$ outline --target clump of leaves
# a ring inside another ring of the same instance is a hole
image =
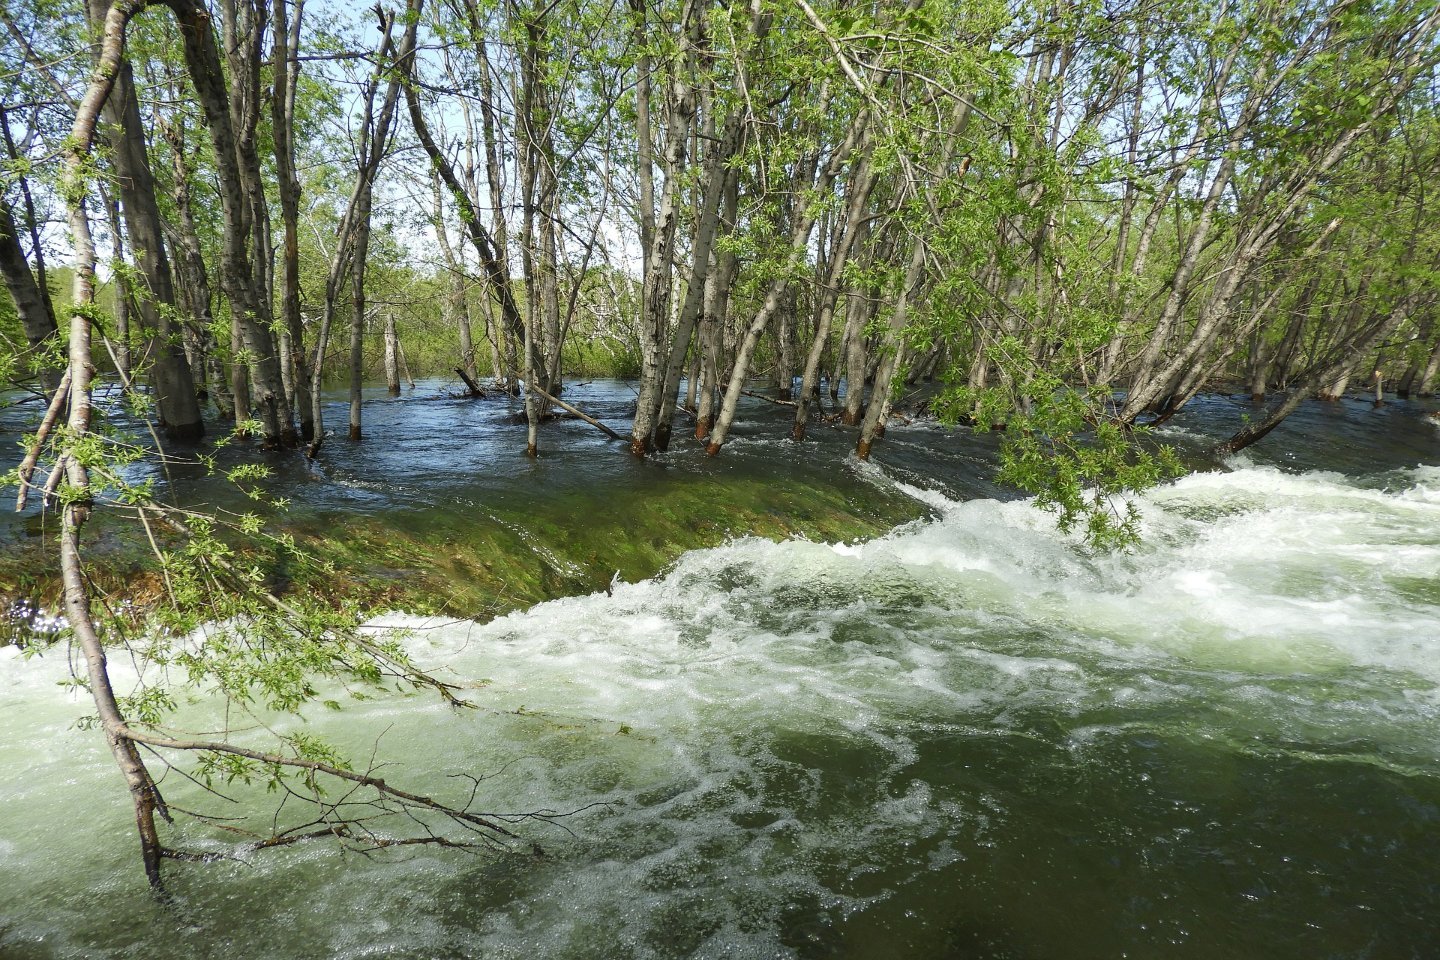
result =
[[[960,387],[944,392],[935,402],[936,413],[949,422],[971,421],[977,431],[1001,430],[999,481],[1033,495],[1035,507],[1056,514],[1059,528],[1066,533],[1080,529],[1087,543],[1097,549],[1127,549],[1139,543],[1142,518],[1134,500],[1126,496],[1182,474],[1185,470],[1170,447],[1149,442],[1143,428],[1126,427],[1109,416],[1113,404],[1108,388],[1073,389],[1049,374],[1031,369],[1005,378],[1004,384],[981,390]]]

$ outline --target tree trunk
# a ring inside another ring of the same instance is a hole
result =
[[[863,215],[875,183],[870,161],[868,136],[859,161],[853,171],[844,227],[837,242],[832,244],[828,271],[818,292],[819,308],[815,333],[802,375],[802,383],[791,434],[792,439],[799,441],[804,438],[812,395],[818,397],[818,378],[823,355],[831,330],[834,312],[850,253],[857,241],[868,234],[868,223]]]
[[[324,426],[321,394],[323,371],[332,326],[347,272],[351,280],[351,315],[350,370],[351,374],[350,439],[360,440],[361,422],[359,378],[363,376],[363,327],[365,319],[364,268],[368,250],[373,185],[386,152],[402,85],[402,72],[390,74],[378,115],[375,110],[375,100],[392,53],[404,70],[411,69],[419,16],[419,1],[414,0],[398,50],[392,44],[393,16],[382,16],[382,37],[375,56],[376,65],[365,87],[361,121],[358,127],[356,180],[341,221],[328,273],[311,375],[311,387],[315,439],[308,450],[313,457],[323,440]]]
[[[515,340],[527,345],[526,364],[540,370],[545,364],[533,354],[526,331],[526,324],[518,308],[501,230],[504,222],[497,207],[495,219],[496,232],[493,236],[481,220],[476,203],[467,193],[446,153],[437,144],[424,117],[417,86],[413,81],[413,55],[403,58],[406,80],[404,91],[408,110],[416,136],[457,207],[460,219],[476,252],[491,295],[499,307],[504,331]],[[406,13],[407,30],[420,19],[421,0],[409,0]],[[488,98],[482,96],[482,112],[488,114]],[[498,186],[492,180],[492,195],[498,196]],[[511,364],[512,371],[519,365]],[[497,169],[493,176],[500,177]]]
[[[1318,399],[1329,402],[1335,402],[1341,399],[1346,391],[1353,372],[1353,366],[1358,365],[1358,358],[1350,363],[1352,369],[1342,371],[1333,379],[1320,388],[1317,394]]]
[[[383,331],[384,341],[384,361],[387,390],[392,395],[397,395],[401,392],[399,362],[398,341],[395,324],[394,313],[386,312]]]
[[[793,288],[787,292],[778,311],[778,328],[776,332],[774,380],[776,399],[791,400],[793,395],[795,341],[797,337],[797,299]]]
[[[366,297],[364,286],[371,220],[370,191],[366,189],[361,196],[355,224],[354,253],[350,268],[351,284],[351,312],[349,354],[349,406],[348,439],[356,443],[362,439],[362,401],[364,366],[364,331],[366,320]]]
[[[230,332],[230,391],[235,422],[239,423],[250,419],[253,408],[250,373],[250,366],[242,361],[244,347],[240,327],[233,317]]]
[[[236,405],[227,373],[216,347],[212,306],[212,289],[191,202],[190,183],[194,174],[192,164],[188,162],[183,131],[177,126],[165,125],[164,134],[169,144],[172,164],[172,182],[171,197],[177,214],[173,223],[166,226],[179,286],[203,362],[211,399],[222,418],[233,422],[236,418]]]
[[[700,375],[702,350],[697,346],[692,346],[690,353],[690,363],[685,377],[686,385],[686,399],[684,403],[684,409],[692,414],[696,411],[698,392],[698,382]]]
[[[89,167],[96,124],[120,68],[126,29],[139,4],[113,5],[104,18],[97,65],[81,101],[65,147],[66,175],[72,187],[66,198],[71,241],[75,251],[68,352],[70,403],[68,427],[73,443],[84,442],[90,430],[92,377],[91,332],[96,256],[85,206],[90,187]],[[79,536],[92,508],[88,472],[84,461],[68,449],[60,454],[70,489],[62,514],[60,557],[67,619],[85,656],[88,686],[109,745],[128,786],[135,811],[145,873],[152,886],[159,888],[161,849],[153,820],[160,796],[133,744],[123,736],[124,722],[109,680],[104,651],[89,614],[89,600],[79,554]]]
[[[243,69],[236,76],[236,87],[247,103],[232,105],[215,41],[210,12],[197,0],[161,0],[179,20],[189,75],[204,112],[214,151],[224,224],[220,280],[231,309],[238,358],[242,341],[259,398],[266,443],[273,446],[293,445],[297,439],[280,375],[278,357],[269,325],[269,291],[256,291],[254,257],[268,255],[268,251],[254,251],[253,218],[257,203],[263,204],[263,191],[254,144],[254,106],[249,100],[258,100],[258,53],[254,54],[256,70]],[[244,25],[253,46],[260,31],[253,21]],[[244,62],[251,49],[237,44],[234,59]],[[244,410],[242,391],[236,391],[237,409]],[[237,118],[243,126],[243,140],[236,137]],[[234,38],[235,24],[227,24],[227,37]]]
[[[110,127],[111,154],[117,175],[119,194],[129,241],[142,283],[131,285],[135,303],[146,330],[156,406],[161,428],[172,440],[192,441],[203,436],[204,428],[191,370],[183,351],[182,334],[173,321],[176,303],[169,260],[163,238],[160,215],[131,66],[122,57],[112,91],[105,104],[104,113]],[[103,23],[109,6],[102,0],[90,0],[90,15],[93,25]]]
[[[447,273],[447,300],[452,322],[457,325],[461,355],[460,365],[473,382],[478,378],[476,366],[472,326],[463,267],[450,240],[444,217],[443,197],[439,175],[432,169],[432,191],[435,207],[435,229]],[[498,378],[499,364],[495,363]]]
[[[848,299],[845,334],[847,349],[845,364],[845,402],[840,421],[849,427],[861,423],[869,361],[865,328],[878,310],[878,301],[868,296],[855,296]]]
[[[101,187],[100,203],[104,206],[111,235],[111,265],[114,296],[114,337],[109,342],[118,376],[122,384],[129,384],[132,379],[133,369],[131,347],[133,338],[131,318],[135,297],[133,292],[129,266],[125,260],[124,249],[125,244],[119,203]],[[153,329],[148,332],[153,336]]]
[[[15,305],[42,390],[48,395],[53,394],[62,374],[37,360],[58,333],[53,303],[46,285],[45,261],[40,245],[38,225],[27,179],[19,176],[18,182],[25,205],[25,213],[35,266],[33,271],[22,246],[19,231],[7,198],[0,191],[0,274]],[[16,152],[0,110],[0,126],[12,159],[16,159]]]
[[[685,76],[690,65],[688,56],[685,62],[672,65],[667,102],[664,164],[665,176],[659,207],[651,229],[651,240],[645,252],[640,321],[641,369],[636,415],[632,424],[631,454],[643,457],[653,449],[655,429],[664,388],[668,355],[665,334],[670,311],[671,287],[676,232],[680,216],[680,181],[689,130],[696,108],[693,92]],[[680,31],[688,35],[697,17],[696,0],[685,0]],[[641,148],[641,164],[648,162],[648,149]],[[652,173],[641,171],[642,183]],[[648,138],[648,131],[641,130],[641,138]]]
[[[416,383],[410,371],[403,345],[397,338],[396,343],[396,350],[398,357],[398,363],[409,389],[413,391],[416,387]]]
[[[673,334],[661,388],[656,399],[660,407],[655,415],[653,448],[664,451],[668,449],[673,428],[673,416],[681,373],[703,306],[707,281],[712,267],[714,243],[720,227],[722,210],[737,172],[725,169],[723,165],[739,146],[741,128],[739,116],[732,115],[726,122],[724,135],[716,140],[712,123],[707,125],[708,139],[715,140],[705,165],[704,191],[692,251],[692,265],[685,296]]]
[[[904,357],[905,343],[902,335],[907,323],[911,299],[920,282],[924,267],[926,248],[923,240],[917,237],[912,240],[911,254],[906,274],[891,315],[887,332],[887,340],[892,349],[884,356],[876,373],[875,382],[862,424],[856,450],[859,459],[868,460],[874,440],[883,433],[891,402],[891,393],[896,373]]]
[[[288,361],[284,369],[291,371],[291,406],[298,412],[301,440],[306,443],[313,442],[315,435],[314,404],[311,396],[312,378],[304,342],[304,332],[300,306],[299,215],[301,188],[295,168],[294,117],[296,92],[300,67],[298,56],[299,41],[305,0],[295,0],[294,19],[289,18],[288,0],[277,0],[275,7],[274,37],[272,61],[271,124],[276,166],[276,176],[283,228],[281,307],[282,343],[288,343]]]
[[[222,5],[222,24],[229,78],[226,129],[229,133],[227,145],[215,144],[223,198],[229,195],[226,229],[227,240],[220,274],[249,363],[254,403],[263,427],[266,446],[296,446],[299,438],[284,387],[273,322],[272,291],[268,283],[273,252],[269,243],[269,215],[260,160],[261,70],[268,15],[267,0],[240,0]],[[206,113],[213,132],[220,125],[218,104]],[[214,64],[213,86],[223,90],[224,80],[217,60]],[[184,32],[188,45],[191,30],[204,29],[198,25]],[[202,103],[210,99],[202,92]],[[221,162],[222,153],[230,160]]]
[[[1417,380],[1415,391],[1420,397],[1428,397],[1433,395],[1433,389],[1437,373],[1440,372],[1440,340],[1437,340],[1429,355],[1427,360]]]

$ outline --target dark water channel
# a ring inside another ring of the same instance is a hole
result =
[[[922,502],[926,516],[867,543],[738,540],[683,556],[660,576],[545,604],[482,624],[391,615],[373,628],[415,627],[406,642],[420,662],[472,686],[479,710],[456,713],[419,696],[387,698],[308,718],[308,727],[358,755],[394,759],[389,778],[444,793],[458,772],[483,777],[490,811],[584,810],[543,835],[545,861],[426,850],[358,857],[322,843],[173,872],[176,905],[157,907],[139,882],[126,798],[98,735],[74,728],[85,704],[56,686],[70,670],[60,652],[28,660],[0,652],[0,957],[600,957],[1107,958],[1420,958],[1440,956],[1440,431],[1417,405],[1313,404],[1252,451],[1221,465],[1202,452],[1249,408],[1245,401],[1209,397],[1162,434],[1203,470],[1140,497],[1146,539],[1128,555],[1097,555],[1055,530],[1053,520],[991,484],[992,439],[918,423],[893,427],[870,467],[847,459],[850,436],[824,427],[799,449],[783,439],[784,410],[756,402],[724,456],[710,461],[688,444],[650,464],[636,463],[583,423],[551,424],[536,463],[516,454],[524,436],[503,401],[461,401],[429,385],[396,402],[377,393],[365,409],[368,443],[327,445],[323,478],[282,457],[268,486],[314,517],[362,512],[392,524],[453,524],[473,510],[511,518],[537,509],[572,518],[577,534],[646,491],[677,483],[812,484],[855,499],[905,494]],[[621,426],[632,396],[621,383],[577,385],[570,401]],[[168,490],[183,502],[242,503],[190,467],[172,466]],[[183,708],[184,723],[205,730],[217,708],[203,699]],[[172,804],[207,800],[172,777]],[[187,826],[191,845],[217,842]]]

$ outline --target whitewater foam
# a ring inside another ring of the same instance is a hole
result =
[[[229,945],[238,954],[366,956],[390,951],[482,956],[933,956],[991,934],[1011,942],[1022,927],[1047,956],[1082,938],[1104,956],[1123,953],[1115,903],[1155,923],[1167,910],[1146,899],[1157,888],[1184,890],[1203,915],[1221,915],[1239,883],[1309,891],[1316,904],[1277,903],[1276,925],[1337,910],[1351,923],[1410,933],[1435,850],[1405,823],[1423,824],[1440,802],[1432,773],[1440,754],[1440,595],[1423,584],[1440,570],[1440,470],[1421,468],[1375,487],[1339,476],[1250,467],[1187,477],[1138,497],[1147,538],[1133,553],[1097,556],[1025,502],[955,501],[927,491],[937,516],[860,544],[745,539],[683,556],[662,576],[479,623],[388,614],[369,626],[400,630],[419,663],[461,682],[478,710],[456,712],[418,694],[357,704],[306,725],[356,755],[396,759],[386,778],[439,792],[456,789],[453,773],[480,774],[489,810],[583,810],[563,829],[543,833],[547,862],[461,861],[437,851],[357,862],[321,844],[255,859],[253,868],[184,869],[184,893],[209,931],[273,913],[281,927]],[[143,928],[158,921],[133,887],[133,838],[119,781],[96,734],[70,727],[86,705],[55,690],[68,669],[55,653],[27,662],[0,650],[0,719],[12,764],[0,769],[0,882],[12,903],[42,904],[24,920],[0,906],[0,948],[67,931],[64,949],[101,955],[183,956],[218,947],[199,933],[158,944]],[[1395,874],[1410,885],[1368,915],[1324,904],[1316,886],[1340,869],[1356,884]],[[135,917],[110,930],[90,909],[100,895]],[[162,785],[179,806],[213,801],[174,776]],[[1302,935],[1275,956],[1324,953]],[[181,720],[209,718],[199,704]]]

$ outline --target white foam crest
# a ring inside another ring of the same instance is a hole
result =
[[[705,705],[780,702],[797,710],[853,716],[867,698],[896,699],[920,692],[973,704],[974,692],[956,688],[955,656],[985,659],[992,679],[1006,674],[1005,661],[1029,676],[1057,670],[1055,658],[974,651],[966,636],[1038,629],[1061,640],[1069,670],[1089,656],[1148,658],[1246,670],[1334,670],[1364,665],[1440,682],[1435,599],[1416,598],[1415,583],[1440,572],[1440,513],[1400,492],[1362,489],[1335,475],[1290,475],[1267,468],[1190,476],[1141,499],[1150,540],[1134,555],[1092,556],[1027,504],[974,501],[954,505],[937,521],[911,524],[875,541],[850,546],[746,540],[684,556],[669,574],[650,582],[618,585],[614,595],[560,600],[480,627],[441,629],[432,658],[464,673],[464,651],[488,651],[477,670],[514,689],[565,676],[583,710],[604,714],[642,697],[676,723],[702,723]],[[870,627],[906,609],[923,621],[894,632]]]
[[[1440,682],[1434,625],[1437,608],[1405,585],[1440,570],[1440,529],[1408,543],[1389,542],[1415,531],[1415,506],[1401,493],[1367,490],[1330,475],[1295,476],[1258,468],[1192,477],[1141,499],[1151,540],[1132,556],[1091,556],[1026,504],[977,501],[954,505],[939,521],[908,525],[879,540],[850,546],[747,540],[687,555],[662,579],[617,587],[614,595],[557,601],[464,633],[470,648],[491,651],[476,669],[517,691],[565,678],[580,709],[600,714],[622,713],[639,698],[662,727],[705,723],[717,711],[776,703],[795,716],[854,722],[873,703],[898,704],[910,697],[977,707],[995,693],[1043,684],[1039,678],[1072,673],[1076,682],[1043,694],[1078,701],[1087,697],[1086,665],[1095,659],[1248,671],[1335,671],[1364,666],[1393,672],[1428,686]],[[986,649],[996,632],[1043,633],[1063,651],[1060,657]],[[976,694],[976,668],[990,687]],[[901,617],[901,628],[880,626]]]
[[[484,625],[421,623],[398,615],[377,619],[374,628],[425,626],[413,643],[421,663],[520,692],[562,678],[577,711],[606,714],[639,697],[670,706],[679,718],[693,721],[696,704],[781,697],[828,709],[855,697],[847,673],[890,673],[901,666],[923,686],[936,687],[935,652],[962,647],[966,630],[994,630],[984,615],[1071,635],[1071,642],[1119,641],[1130,650],[1158,650],[1251,668],[1271,657],[1273,665],[1360,663],[1414,672],[1440,683],[1426,623],[1437,611],[1400,588],[1440,572],[1440,508],[1413,494],[1440,471],[1417,471],[1414,485],[1397,492],[1363,489],[1337,476],[1252,469],[1190,476],[1141,498],[1149,541],[1133,556],[1093,556],[1056,531],[1053,519],[1020,502],[950,502],[941,520],[911,524],[868,544],[834,545],[749,539],[685,555],[665,577],[636,584],[617,584],[613,594],[558,600]],[[881,647],[856,626],[891,606],[916,610],[942,627],[943,641],[919,629]],[[0,685],[25,697],[58,680],[11,655],[0,658]]]
[[[846,467],[855,475],[879,487],[897,491],[943,514],[957,508],[961,502],[950,498],[937,490],[906,482],[893,475],[873,460],[862,460],[852,452],[845,460]]]
[[[896,489],[908,496],[942,513],[947,512],[959,506],[959,502],[951,499],[938,491],[922,488],[906,483],[897,481],[895,485]]]

